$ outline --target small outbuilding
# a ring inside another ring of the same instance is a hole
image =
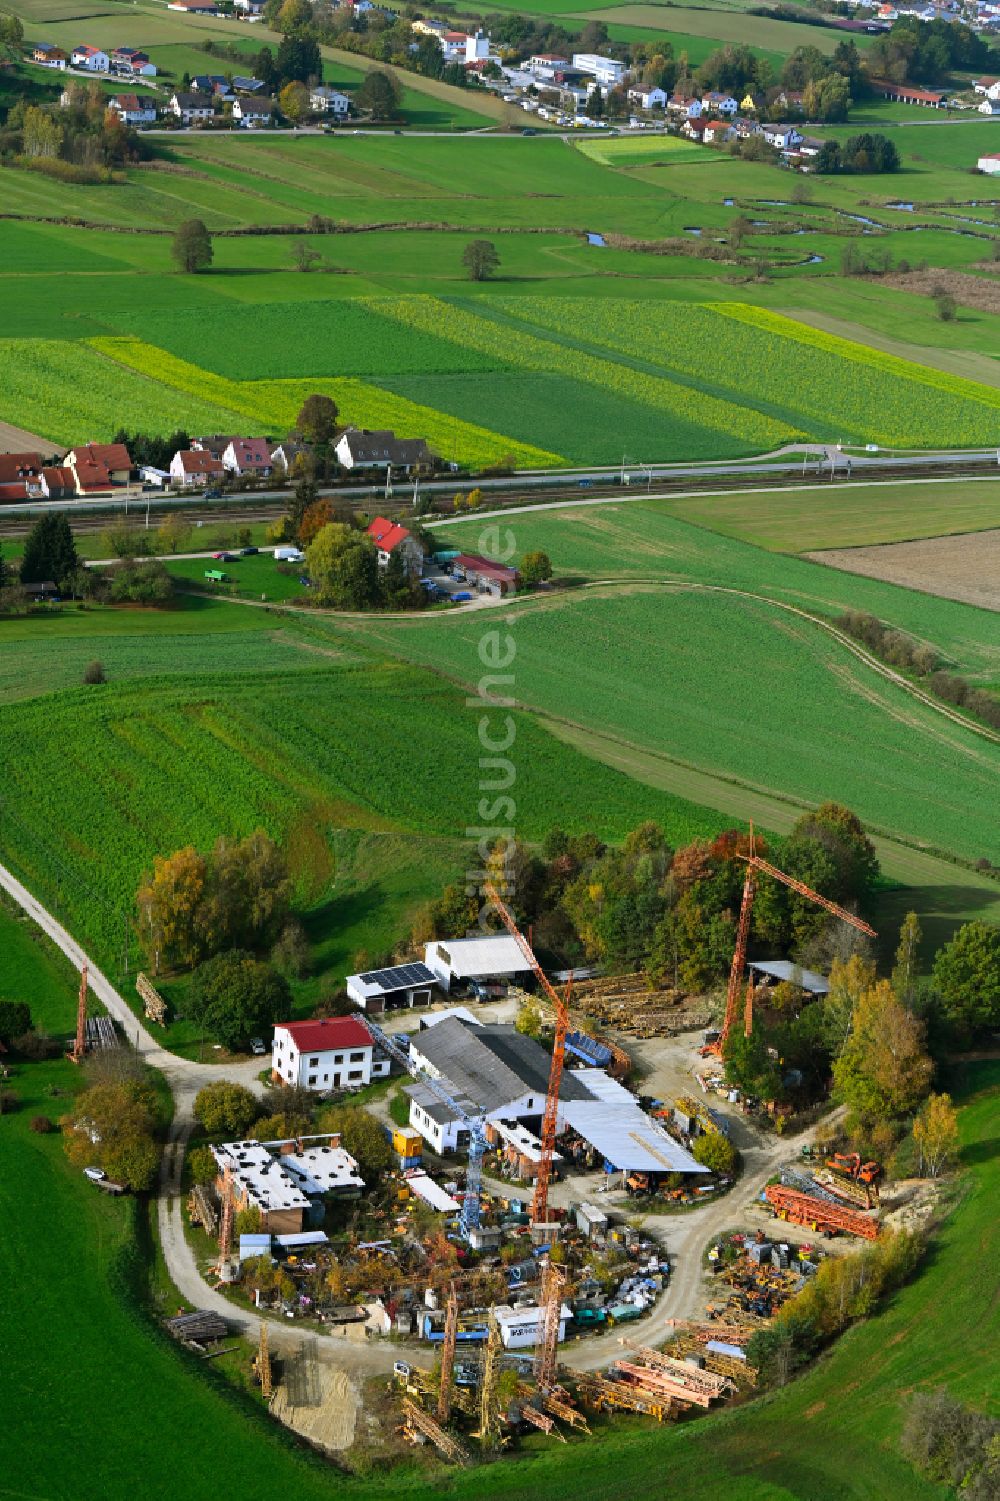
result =
[[[372,1015],[382,1015],[387,1011],[429,1005],[441,995],[441,986],[437,976],[425,963],[415,962],[378,970],[365,972],[348,976],[346,982],[347,995],[358,1008]]]
[[[425,945],[425,962],[446,992],[454,986],[514,981],[531,973],[531,966],[514,938],[507,934],[449,940],[436,940]]]

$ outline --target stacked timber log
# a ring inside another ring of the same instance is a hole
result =
[[[186,1344],[200,1346],[205,1342],[224,1338],[228,1332],[226,1323],[219,1315],[210,1311],[195,1311],[190,1313],[175,1316],[166,1320],[166,1329],[176,1338]]]

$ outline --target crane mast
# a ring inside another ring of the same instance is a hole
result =
[[[492,883],[486,882],[484,890],[530,966],[537,981],[553,1006],[555,1014],[555,1032],[541,1133],[541,1151],[534,1189],[531,1218],[534,1225],[546,1223],[548,1215],[548,1196],[557,1130],[559,1095],[565,1052],[565,1042],[568,1026],[572,976],[562,997],[551,984],[538,962],[530,945],[518,928],[512,915]]]
[[[858,917],[762,858],[756,851],[753,827],[751,822],[748,853],[736,855],[747,864],[733,958],[728,983],[725,1016],[719,1040],[704,1051],[721,1053],[736,1021],[743,975],[746,968],[747,951],[753,903],[758,885],[758,874],[766,874],[868,936],[876,937],[877,933],[871,926]],[[753,980],[747,986],[744,1011],[745,1036],[752,1033]]]

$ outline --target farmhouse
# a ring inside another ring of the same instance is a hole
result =
[[[312,1146],[295,1151],[297,1143],[290,1141],[264,1144],[254,1140],[223,1143],[211,1147],[219,1172],[217,1187],[221,1195],[226,1171],[230,1174],[236,1210],[255,1208],[260,1211],[262,1230],[277,1234],[292,1234],[302,1231],[307,1221],[322,1217],[322,1200],[327,1197],[356,1198],[364,1187],[355,1159],[339,1145],[339,1137],[334,1137],[328,1146]]]
[[[70,499],[76,492],[76,482],[73,470],[64,466],[44,467],[41,472],[41,486],[43,494],[49,499]]]
[[[390,430],[373,430],[349,428],[342,435],[335,448],[336,457],[344,469],[403,469],[408,471],[417,466],[429,464],[431,457],[425,439],[400,439]]]
[[[154,123],[156,119],[156,111],[152,102],[133,93],[112,95],[108,101],[108,109],[115,113],[124,124],[131,126]]]
[[[392,554],[400,554],[404,568],[408,575],[412,571],[419,573],[423,562],[423,550],[408,529],[381,516],[376,516],[366,529],[376,546],[379,566],[386,567]]]
[[[213,118],[214,114],[214,102],[212,96],[190,92],[179,92],[172,95],[167,108],[171,112],[185,124],[195,123]]]
[[[270,476],[272,469],[270,446],[265,438],[232,438],[221,455],[222,462],[225,469],[240,476],[249,474],[264,478]]]
[[[977,164],[978,170],[988,175],[1000,175],[1000,153],[990,153],[979,158]]]
[[[372,1015],[381,1015],[387,1011],[427,1005],[440,996],[441,990],[438,978],[424,963],[415,962],[347,976],[346,985],[348,997],[360,1009]]]
[[[702,134],[702,139],[706,144],[713,143],[717,144],[727,142],[735,137],[736,133],[735,128],[732,123],[721,119],[713,119],[705,122]]]
[[[43,457],[37,453],[0,453],[0,486],[23,486],[25,495],[43,494],[41,478],[44,466]]]
[[[443,989],[449,992],[453,986],[512,981],[531,973],[531,967],[514,938],[508,934],[435,941],[425,944],[425,964],[437,977]]]
[[[275,1082],[324,1092],[329,1090],[367,1085],[375,1078],[387,1077],[390,1067],[389,1059],[376,1052],[371,1035],[359,1020],[341,1017],[301,1022],[289,1022],[275,1025],[272,1049],[272,1078]]]
[[[168,8],[173,10],[191,14],[217,15],[218,13],[214,0],[168,0]]]
[[[803,139],[802,133],[792,124],[775,124],[763,126],[763,132],[764,140],[781,152],[793,150]]]
[[[225,478],[226,470],[221,460],[207,450],[178,450],[171,460],[169,472],[171,486],[176,489],[184,489],[201,486]]]

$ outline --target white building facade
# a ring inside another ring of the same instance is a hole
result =
[[[376,1051],[371,1035],[362,1023],[352,1018],[341,1017],[275,1025],[272,1049],[272,1079],[278,1083],[323,1092],[335,1089],[364,1087],[374,1079],[387,1077],[390,1069],[389,1059]]]

